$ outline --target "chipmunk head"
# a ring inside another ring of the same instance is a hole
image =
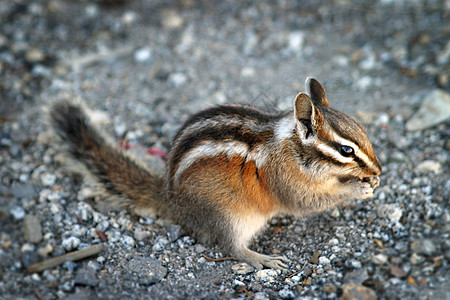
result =
[[[365,131],[358,123],[348,116],[330,107],[329,107],[325,89],[315,78],[308,78],[306,82],[307,94],[303,93],[299,93],[294,102],[296,125],[296,129],[303,151],[308,151],[310,156],[318,158],[309,163],[314,164],[313,169],[319,173],[326,172],[343,179],[343,180],[357,177],[362,180],[368,177],[381,174],[381,166],[374,152],[371,144]]]

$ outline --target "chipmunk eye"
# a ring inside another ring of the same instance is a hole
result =
[[[340,154],[345,157],[349,157],[354,155],[354,149],[352,147],[348,146],[341,146],[339,150]]]

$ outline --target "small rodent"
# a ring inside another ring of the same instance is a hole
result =
[[[58,102],[50,108],[50,120],[72,157],[89,177],[94,179],[109,195],[118,196],[125,205],[142,213],[150,212],[179,224],[202,243],[217,243],[225,252],[259,269],[265,266],[270,268],[285,269],[289,260],[281,256],[263,255],[249,249],[248,244],[272,217],[283,215],[301,216],[325,210],[348,199],[372,197],[374,189],[379,185],[380,164],[364,129],[354,120],[341,112],[329,107],[325,89],[316,79],[308,78],[306,82],[307,93],[300,93],[296,96],[293,111],[268,114],[249,106],[227,105],[210,108],[193,115],[184,123],[174,138],[170,151],[165,175],[157,174],[109,141],[90,121],[81,105],[68,102]]]

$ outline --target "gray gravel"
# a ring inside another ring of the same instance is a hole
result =
[[[13,0],[0,2],[0,299],[176,298],[245,298],[354,299],[364,296],[368,299],[449,299],[450,219],[449,201],[450,189],[449,163],[450,125],[448,118],[415,131],[407,123],[429,95],[439,94],[448,100],[450,55],[448,20],[450,12],[449,1],[420,0],[340,1],[219,1],[64,1]],[[125,139],[152,168],[163,169],[164,159],[146,153],[145,149],[167,151],[172,137],[189,114],[214,104],[231,103],[249,103],[269,110],[289,108],[307,76],[314,76],[324,83],[332,105],[358,118],[366,127],[383,167],[380,186],[372,199],[353,201],[319,215],[302,219],[278,218],[271,221],[264,233],[256,238],[252,248],[260,252],[274,251],[293,260],[288,271],[254,270],[250,266],[234,261],[210,261],[223,256],[218,249],[202,245],[183,233],[179,226],[157,219],[143,219],[124,211],[110,211],[93,188],[61,167],[62,158],[45,122],[44,106],[62,99],[83,99],[94,111],[95,121],[117,139]],[[25,269],[34,263],[103,242],[107,248],[99,255],[75,262],[69,262],[38,274],[26,274]],[[445,99],[440,110],[445,113]]]

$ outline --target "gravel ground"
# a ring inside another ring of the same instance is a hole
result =
[[[449,0],[397,0],[273,1],[139,1],[135,0],[71,1],[3,0],[0,7],[0,299],[12,299],[227,298],[361,299],[450,299],[450,240],[449,179],[450,123],[448,119],[450,50]],[[96,120],[113,136],[136,146],[131,148],[154,168],[162,168],[165,162],[159,156],[147,155],[143,149],[150,148],[166,151],[176,131],[189,114],[214,104],[231,103],[249,103],[269,110],[289,108],[307,76],[315,76],[325,85],[332,105],[358,118],[365,126],[383,166],[381,184],[373,199],[357,200],[322,214],[302,219],[275,218],[251,246],[259,252],[284,254],[292,261],[288,271],[255,270],[235,261],[209,261],[223,256],[218,249],[201,245],[181,231],[179,226],[156,219],[143,219],[124,211],[109,211],[93,188],[61,167],[61,156],[45,121],[44,106],[62,99],[82,98],[95,112]],[[104,242],[105,249],[98,255],[33,274],[24,272],[31,264]],[[438,120],[437,112],[447,120],[428,127],[422,119],[414,123],[428,128],[412,131],[414,114],[427,99],[439,106],[436,111],[424,110],[425,119]]]

